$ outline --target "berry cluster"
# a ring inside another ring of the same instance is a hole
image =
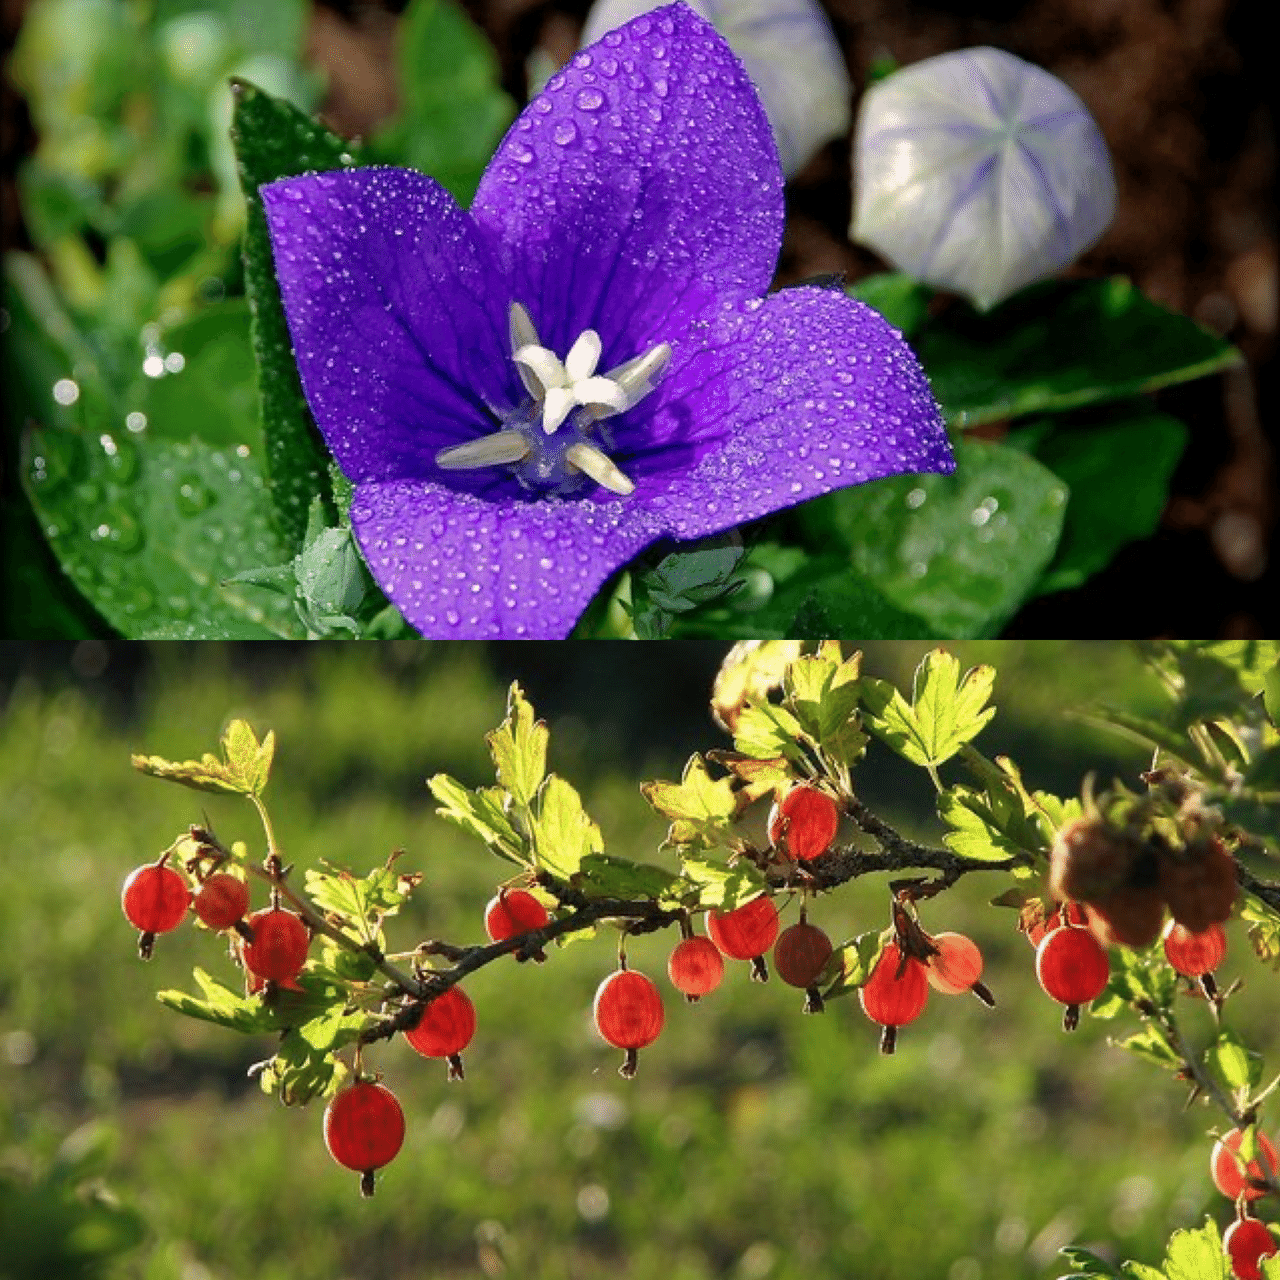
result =
[[[1216,1143],[1211,1156],[1210,1167],[1214,1184],[1221,1193],[1236,1202],[1237,1218],[1224,1233],[1223,1246],[1237,1280],[1261,1280],[1261,1259],[1280,1253],[1280,1246],[1266,1224],[1251,1215],[1251,1204],[1273,1189],[1280,1166],[1275,1146],[1267,1136],[1252,1128],[1248,1131],[1236,1128]],[[1246,1161],[1240,1153],[1247,1136],[1256,1151],[1254,1158]]]

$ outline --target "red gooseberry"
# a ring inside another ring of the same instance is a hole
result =
[[[1048,932],[1037,949],[1036,968],[1038,981],[1047,994],[1066,1006],[1063,1023],[1065,1030],[1074,1030],[1078,1024],[1080,1006],[1097,998],[1106,987],[1109,977],[1109,962],[1106,952],[1089,930],[1069,925]]]
[[[774,943],[779,933],[779,922],[776,907],[768,896],[760,896],[733,910],[723,913],[716,909],[709,911],[707,917],[708,934],[718,949],[727,957],[752,961],[752,975],[762,981],[768,977],[762,957]]]
[[[686,1000],[694,1002],[717,988],[722,980],[724,971],[724,962],[720,952],[707,937],[693,936],[682,940],[676,947],[668,960],[668,975],[674,987],[685,995]]]
[[[324,1117],[324,1133],[326,1145],[332,1157],[343,1166],[362,1173],[361,1190],[366,1197],[373,1194],[375,1170],[388,1164],[400,1151],[405,1135],[405,1119],[399,1102],[390,1090],[373,1081],[360,1080],[336,1094],[327,1107]]]
[[[1227,944],[1225,932],[1220,924],[1214,923],[1201,933],[1192,933],[1176,920],[1170,919],[1164,930],[1163,941],[1164,952],[1171,966],[1179,973],[1190,978],[1200,978],[1216,969],[1225,957]]]
[[[797,785],[792,787],[780,801],[775,802],[771,810],[768,829],[771,843],[786,856],[794,860],[805,861],[811,860],[826,852],[834,840],[839,824],[839,809],[835,800],[825,791],[809,785]]]
[[[1065,904],[1052,904],[1040,920],[1025,931],[1026,938],[1033,947],[1037,947],[1048,933],[1062,926],[1065,918],[1065,923],[1080,926],[1088,926],[1088,916],[1084,906],[1073,902]]]
[[[889,1055],[896,1050],[896,1027],[908,1024],[919,1016],[927,1004],[929,988],[924,965],[913,957],[903,957],[897,943],[891,941],[882,951],[867,981],[859,990],[860,1004],[868,1018],[882,1025],[881,1051]]]
[[[490,900],[485,909],[484,923],[486,931],[491,941],[498,942],[545,926],[549,920],[548,911],[540,901],[526,890],[504,888]],[[532,955],[535,960],[545,960],[545,953],[539,949]]]
[[[476,1026],[476,1015],[473,1003],[463,990],[455,984],[423,1006],[421,1015],[416,1025],[405,1032],[406,1039],[417,1052],[427,1057],[446,1058],[448,1063],[448,1080],[465,1078],[460,1053],[471,1042]]]
[[[1263,1222],[1252,1218],[1239,1218],[1229,1226],[1223,1236],[1223,1249],[1231,1264],[1232,1270],[1237,1280],[1262,1280],[1260,1261],[1264,1258],[1277,1254],[1280,1250],[1272,1233]]]
[[[252,941],[243,945],[242,954],[245,967],[257,977],[297,989],[294,980],[305,964],[310,938],[306,925],[296,914],[277,908],[265,908],[253,914],[247,921],[252,933]]]
[[[833,953],[832,943],[825,931],[802,920],[782,932],[778,938],[773,954],[775,969],[784,982],[807,991],[805,1012],[821,1012],[823,1008],[822,997],[814,985]]]
[[[664,1012],[660,994],[654,983],[641,972],[623,969],[608,975],[599,986],[594,1000],[593,1013],[598,1032],[608,1044],[626,1050],[626,1055],[619,1073],[628,1079],[635,1075],[637,1060],[637,1051],[653,1042],[661,1032],[664,1022]]]
[[[945,994],[959,994],[972,990],[987,1004],[993,1003],[990,994],[980,981],[983,970],[983,957],[977,945],[967,936],[953,932],[942,932],[930,938],[937,951],[926,963],[926,978],[933,988]]]
[[[242,880],[228,873],[220,872],[207,877],[194,899],[193,907],[200,920],[209,928],[220,931],[231,927],[241,920],[248,909],[250,898],[248,885]]]
[[[1245,1168],[1237,1154],[1244,1136],[1241,1130],[1235,1129],[1215,1144],[1211,1158],[1211,1174],[1216,1187],[1226,1197],[1234,1201],[1243,1193],[1246,1200],[1256,1200],[1265,1193],[1261,1160],[1272,1178],[1277,1177],[1278,1165],[1276,1148],[1267,1136],[1259,1132],[1257,1136],[1257,1155]]]
[[[143,959],[150,959],[155,935],[173,930],[182,922],[192,897],[183,877],[170,867],[153,863],[135,869],[125,880],[122,890],[122,909],[132,925],[140,931],[139,952]]]

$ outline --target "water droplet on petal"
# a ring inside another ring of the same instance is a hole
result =
[[[555,125],[552,135],[553,139],[558,145],[567,146],[573,143],[578,138],[578,128],[571,120],[562,120]]]
[[[604,95],[596,88],[585,88],[578,93],[575,99],[575,104],[579,109],[591,111],[600,109],[604,104]]]

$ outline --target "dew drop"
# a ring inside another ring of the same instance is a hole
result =
[[[562,120],[555,125],[552,135],[554,142],[562,146],[567,146],[573,143],[578,137],[578,128],[571,120]]]
[[[180,514],[190,517],[200,514],[216,502],[216,495],[195,472],[186,472],[178,478],[176,505]]]
[[[590,111],[599,110],[605,103],[604,95],[596,88],[584,88],[576,95],[575,104],[580,109]]]

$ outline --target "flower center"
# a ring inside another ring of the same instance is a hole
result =
[[[445,471],[506,465],[524,486],[564,495],[581,487],[587,478],[624,497],[634,491],[634,484],[590,437],[597,422],[628,410],[648,394],[671,358],[671,347],[664,342],[602,375],[595,372],[601,353],[601,337],[591,328],[580,333],[562,362],[553,351],[542,345],[526,308],[514,301],[508,310],[512,357],[529,398],[503,419],[500,431],[438,452],[435,461]],[[613,447],[606,427],[599,430],[604,443]]]

